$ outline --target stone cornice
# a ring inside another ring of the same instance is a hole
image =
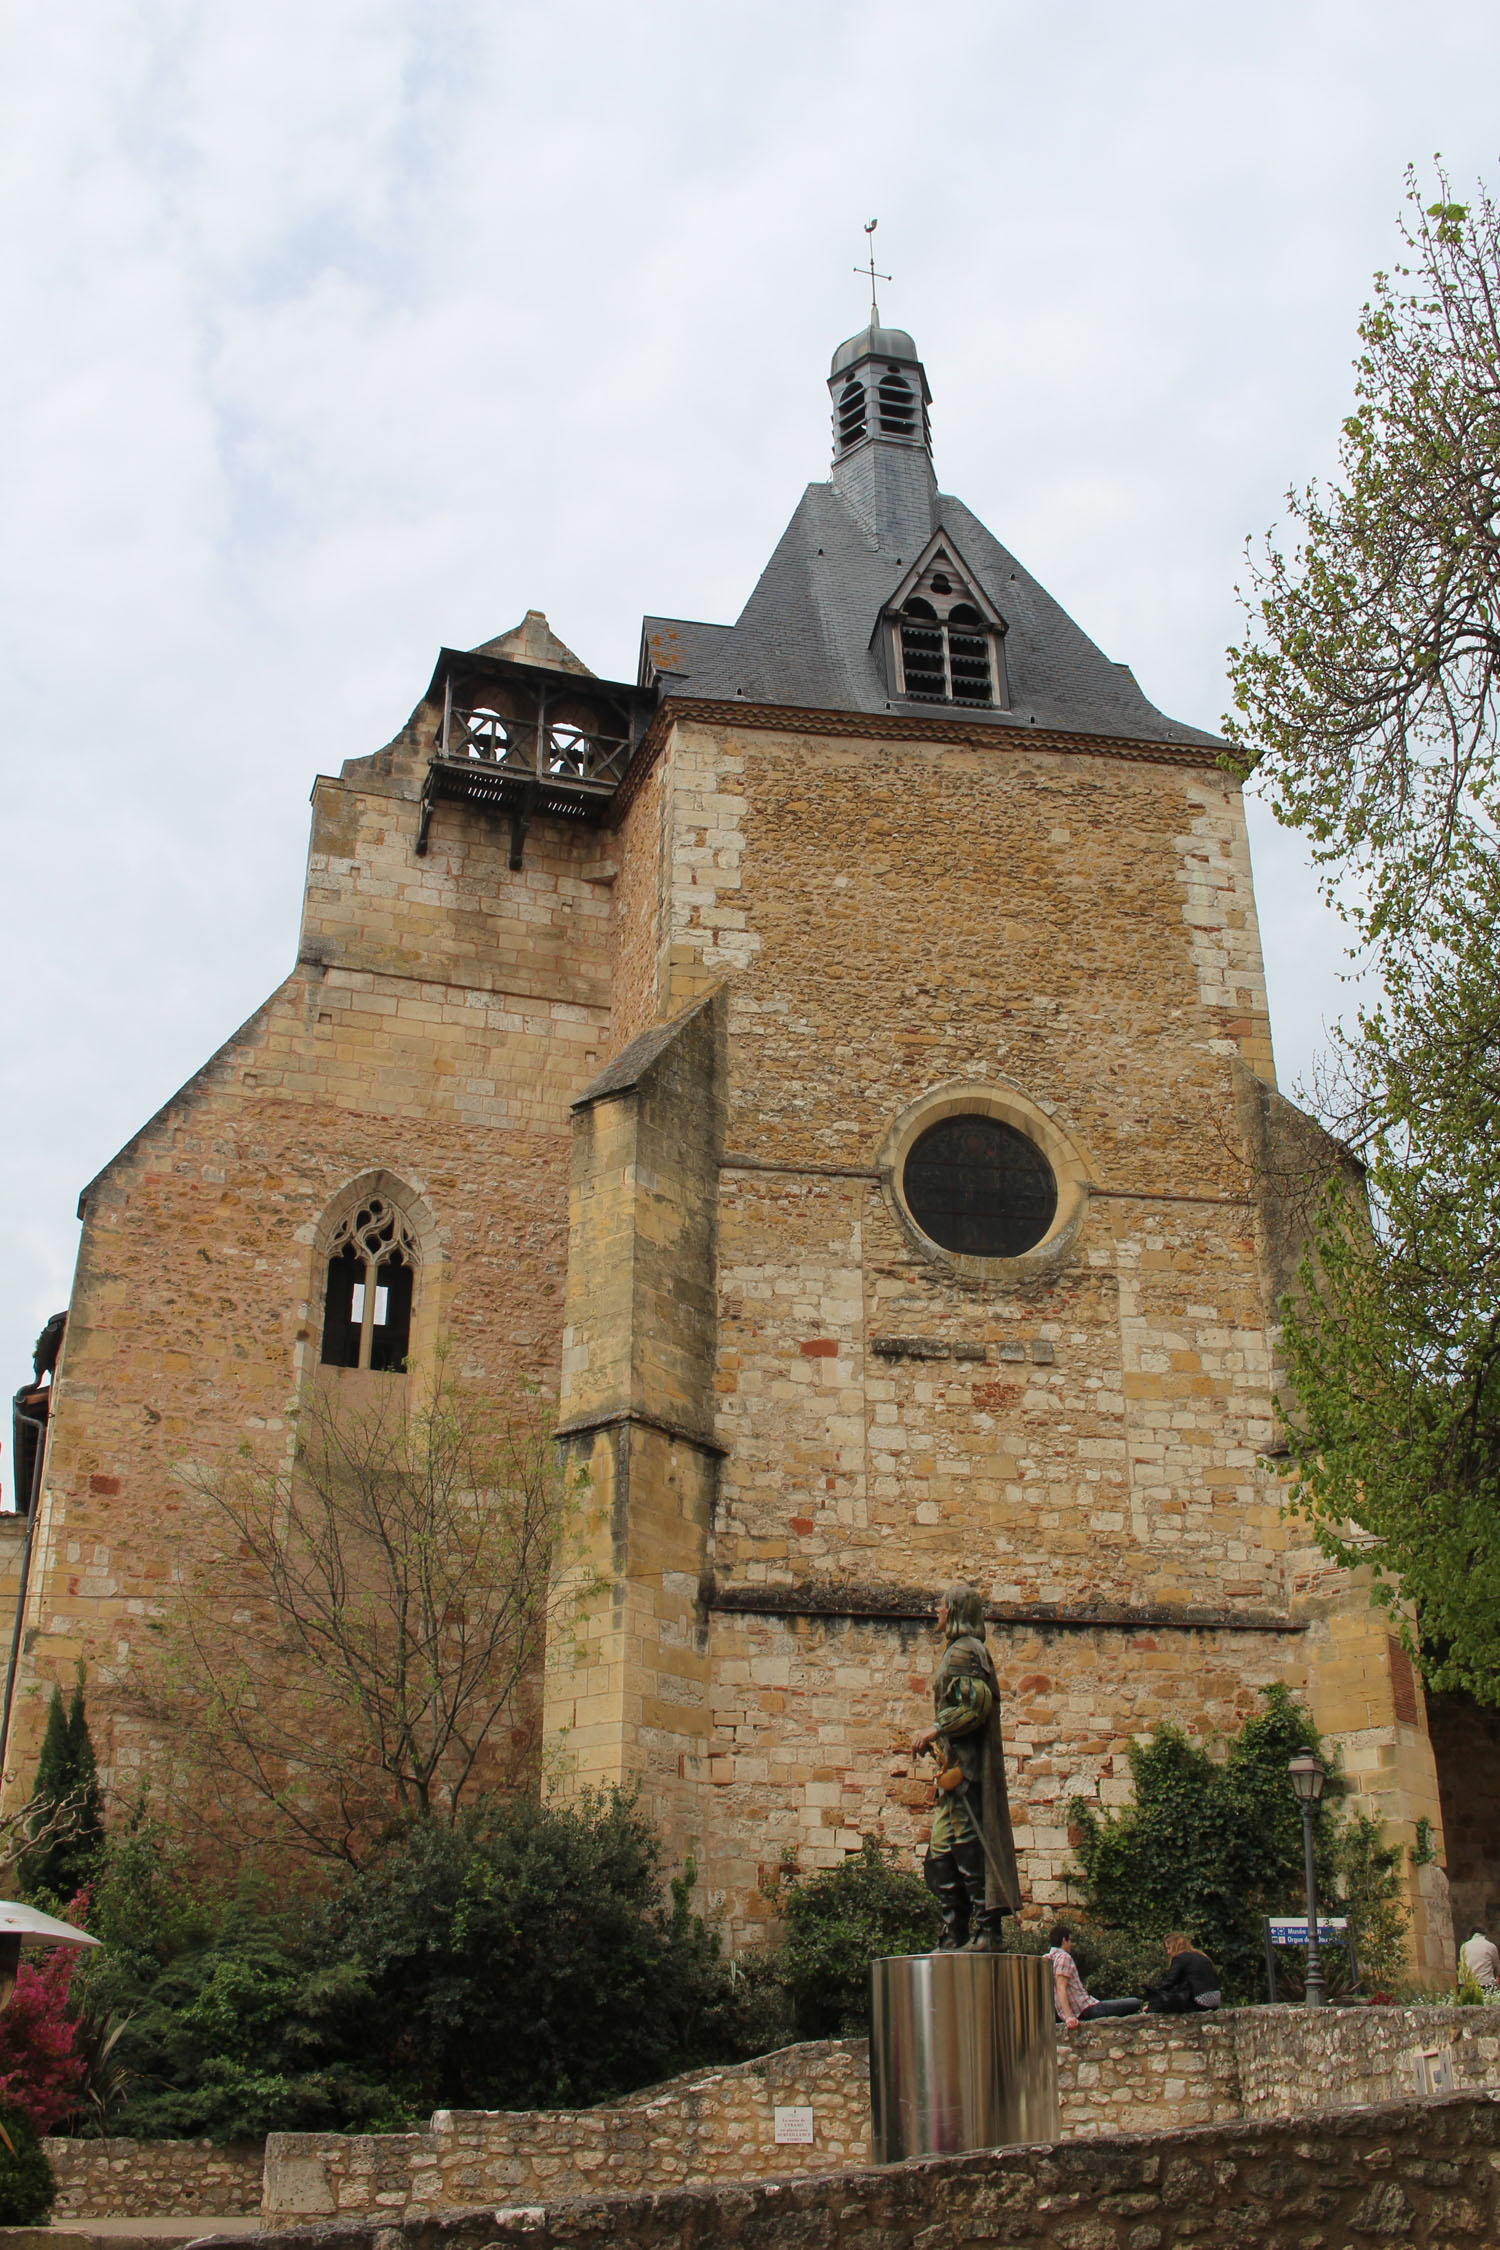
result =
[[[797,1585],[721,1585],[709,1580],[703,1591],[704,1606],[712,1612],[773,1617],[806,1617],[871,1622],[934,1622],[939,1596],[929,1588],[806,1581]],[[1185,1605],[985,1603],[985,1618],[996,1625],[1055,1631],[1194,1632],[1245,1632],[1296,1635],[1307,1630],[1303,1621],[1262,1611],[1240,1611]]]
[[[573,1417],[557,1426],[553,1433],[554,1440],[560,1443],[611,1429],[634,1427],[652,1430],[674,1442],[686,1444],[708,1457],[718,1459],[727,1458],[728,1448],[707,1436],[666,1418],[640,1408],[620,1407]]]
[[[1219,771],[1220,750],[1207,744],[1140,741],[997,721],[983,724],[930,716],[809,710],[798,707],[668,696],[662,701],[610,803],[609,825],[618,824],[660,753],[674,723],[688,721],[776,732],[981,749],[1040,750]]]

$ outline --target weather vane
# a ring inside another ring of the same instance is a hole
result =
[[[876,300],[876,279],[891,279],[892,275],[875,269],[873,239],[878,220],[873,218],[863,227],[869,242],[868,264],[852,269],[857,273],[868,276],[871,292],[871,328],[877,327],[879,323],[878,306]]]

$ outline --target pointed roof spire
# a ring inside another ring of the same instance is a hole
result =
[[[529,610],[520,624],[478,646],[472,653],[500,657],[556,670],[571,671],[585,677],[594,677],[590,669],[553,632],[544,613],[539,610]]]

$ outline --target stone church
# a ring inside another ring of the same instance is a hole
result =
[[[828,1866],[870,1834],[910,1847],[925,1833],[927,1788],[905,1748],[925,1712],[936,1589],[962,1574],[990,1605],[1023,1881],[1039,1909],[1067,1898],[1069,1798],[1128,1799],[1127,1746],[1167,1717],[1198,1735],[1235,1728],[1274,1681],[1305,1695],[1391,1841],[1443,1836],[1442,1743],[1405,1656],[1361,1588],[1297,1548],[1274,1478],[1275,1302],[1299,1249],[1282,1194],[1309,1128],[1277,1093],[1243,807],[1215,737],[1163,715],[933,473],[928,380],[909,334],[872,324],[832,359],[833,469],[807,489],[736,624],[647,617],[635,682],[596,678],[538,614],[474,651],[447,649],[395,740],[316,781],[302,931],[286,981],[91,1183],[34,1527],[9,1775],[30,1773],[46,1690],[86,1658],[104,1772],[121,1787],[138,1752],[112,1695],[197,1534],[182,1459],[282,1444],[311,1385],[402,1386],[444,1336],[467,1380],[540,1379],[599,1502],[592,1564],[609,1588],[574,1647],[552,1651],[543,1688],[550,1786],[630,1782],[744,1934],[780,1865]],[[1418,1965],[1432,1975],[1452,1956],[1442,1859],[1410,1869]],[[1448,1870],[1481,1905],[1494,1838]]]

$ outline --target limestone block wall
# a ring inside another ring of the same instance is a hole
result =
[[[603,2241],[624,2250],[675,2250],[710,2243],[740,2250],[790,2250],[814,2241],[825,2250],[927,2250],[944,2243],[1004,2243],[1022,2250],[1229,2250],[1286,2250],[1399,2239],[1423,2250],[1494,2241],[1500,2233],[1500,2108],[1489,2098],[1462,2095],[1319,2117],[1189,2129],[1164,2135],[1117,2135],[855,2172],[528,2203],[398,2219],[393,2211],[270,2231],[266,2242],[311,2250],[565,2250]]]
[[[1257,1457],[1271,1439],[1269,1352],[1247,1177],[1234,1158],[1231,1070],[1253,988],[1203,987],[1184,915],[1197,896],[1179,866],[1178,828],[1210,799],[1223,826],[1237,810],[1218,782],[1083,757],[938,753],[746,737],[744,841],[736,898],[757,947],[731,981],[730,1097],[720,1248],[724,1328],[719,1432],[730,1449],[715,1542],[716,1576],[781,1581],[829,1571],[924,1583],[965,1561],[995,1600],[1284,1604],[1278,1506]],[[1057,1271],[979,1284],[932,1259],[904,1230],[878,1166],[882,1143],[907,1104],[949,1082],[1003,1081],[1048,1115],[1080,1153],[1091,1183],[1083,1231]],[[888,1347],[912,1336],[933,1354],[906,1358]],[[722,951],[704,920],[703,960]]]
[[[788,1861],[804,1872],[837,1865],[865,1834],[916,1853],[931,1826],[931,1780],[909,1753],[910,1732],[930,1706],[931,1632],[926,1622],[716,1613],[712,1621],[713,1756],[709,1824],[714,1881],[743,1903],[744,1923],[753,1927],[775,1912],[762,1887]],[[991,1627],[990,1640],[1004,1705],[1011,1813],[1027,1886],[1036,1904],[1069,1902],[1068,1800],[1076,1793],[1118,1803],[1130,1793],[1127,1753],[1132,1739],[1187,1711],[1196,1727],[1232,1732],[1257,1706],[1257,1688],[1279,1679],[1298,1686],[1297,1636],[1152,1628],[1076,1628],[1018,1623]]]
[[[0,1615],[13,1618],[26,1540],[27,1518],[11,1513],[0,1514]],[[8,1655],[9,1642],[7,1637],[6,1650]]]
[[[1238,1726],[1273,1679],[1328,1705],[1307,1636],[1325,1626],[1300,1607],[1272,1472],[1276,1264],[1257,1149],[1294,1114],[1275,1102],[1267,1010],[1242,805],[1230,779],[1187,758],[1152,761],[1067,737],[1002,735],[973,746],[723,723],[680,717],[623,821],[620,930],[632,967],[614,996],[616,1032],[642,1021],[648,983],[662,1013],[721,983],[729,1021],[727,1110],[718,1207],[717,1478],[701,1588],[714,1718],[707,1745],[621,1749],[673,1839],[708,1837],[706,1873],[741,1933],[762,1917],[766,1868],[832,1864],[865,1833],[918,1846],[924,1794],[900,1747],[925,1699],[928,1664],[914,1637],[866,1641],[872,1617],[916,1618],[939,1584],[964,1574],[999,1605],[1023,1881],[1042,1909],[1066,1898],[1066,1796],[1122,1801],[1129,1740],[1168,1715],[1197,1735]],[[904,1220],[883,1153],[910,1106],[955,1083],[997,1086],[1032,1107],[1070,1152],[1086,1191],[1069,1251],[1051,1267],[977,1279],[935,1256]],[[1429,1744],[1400,1739],[1390,1680],[1352,1752],[1397,1755],[1380,1811],[1404,1838],[1436,1802]],[[1443,1947],[1429,1943],[1431,1877],[1412,1886],[1419,1968],[1440,1974]],[[1247,1129],[1246,1079],[1277,1112]],[[634,1481],[630,1513],[650,1516],[650,1473]]]
[[[80,2218],[176,2216],[212,2218],[253,2213],[261,2206],[265,2150],[260,2142],[219,2145],[206,2141],[139,2141],[119,2138],[91,2139],[50,2137],[43,2144],[58,2184],[53,2223]]]
[[[1378,1819],[1386,1842],[1400,1847],[1411,1919],[1410,1950],[1418,1976],[1427,1982],[1452,1979],[1454,1960],[1448,1873],[1435,1852],[1443,1834],[1443,1807],[1425,1697],[1387,1611],[1370,1606],[1367,1575],[1335,1572],[1316,1551],[1291,1556],[1294,1606],[1307,1625],[1308,1700],[1321,1731],[1338,1742],[1348,1790],[1346,1810]],[[1412,1859],[1422,1821],[1427,1822],[1428,1863]]]
[[[509,869],[505,827],[463,807],[439,807],[426,858],[414,854],[424,750],[416,724],[388,750],[317,784],[300,960],[281,988],[110,1163],[90,1188],[53,1416],[8,1782],[31,1771],[50,1685],[83,1656],[89,1668],[91,1721],[106,1783],[128,1790],[163,1771],[163,1746],[129,1696],[135,1656],[175,1600],[178,1575],[213,1556],[218,1522],[183,1472],[231,1459],[243,1443],[273,1467],[286,1461],[295,1410],[314,1383],[346,1391],[403,1381],[320,1369],[325,1215],[357,1181],[378,1182],[403,1201],[421,1240],[413,1345],[420,1358],[445,1329],[461,1380],[502,1382],[519,1373],[556,1390],[564,1277],[569,1103],[608,1056],[610,880],[597,833],[546,819],[533,823],[522,870]]]
[[[641,1034],[575,1104],[559,1433],[590,1464],[596,1532],[579,1577],[591,1574],[599,1595],[566,1639],[554,1638],[547,1665],[546,1732],[558,1787],[643,1783],[672,1857],[703,1851],[702,1795],[709,1716],[707,1645],[700,1602],[720,1451],[711,1431],[717,1316],[715,1273],[718,1161],[722,1138],[724,1008],[711,993],[666,1025]]]
[[[666,2188],[703,2180],[743,2180],[821,2172],[867,2160],[869,2116],[868,2054],[864,2041],[804,2043],[742,2065],[673,2080],[622,2103],[581,2112],[438,2112],[426,2132],[389,2136],[273,2135],[267,2143],[263,2212],[268,2225],[315,2217],[349,2221],[374,2212],[395,2216],[469,2205]],[[1395,2101],[1415,2092],[1414,2056],[1418,2049],[1443,2061],[1453,2090],[1500,2089],[1500,2026],[1486,2010],[1425,2009],[1233,2009],[1211,2020],[1168,2018],[1107,2019],[1058,2034],[1060,2121],[1064,2140],[1125,2133],[1161,2133]],[[811,2110],[813,2139],[801,2145],[776,2140],[777,2107]]]

